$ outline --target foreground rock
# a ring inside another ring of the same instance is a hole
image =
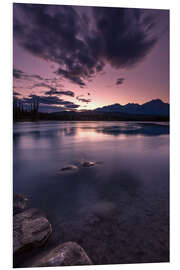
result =
[[[52,229],[51,225],[42,211],[38,209],[31,208],[29,209],[24,211],[24,212],[17,214],[13,217],[13,253],[15,253],[30,247],[43,245],[50,235],[52,231]]]
[[[66,266],[85,265],[92,265],[92,262],[82,247],[80,247],[77,243],[73,242],[66,242],[66,243],[58,245],[58,246],[50,251],[48,251],[46,255],[42,256],[33,263],[32,267],[39,267],[46,266],[44,267],[53,266]]]
[[[13,199],[13,215],[14,215],[23,211],[29,206],[29,202],[28,198],[24,195],[20,194],[14,194]]]

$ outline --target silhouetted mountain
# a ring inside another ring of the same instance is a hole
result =
[[[14,112],[13,116],[15,121],[26,121],[49,120],[74,121],[169,121],[169,104],[165,103],[158,99],[140,105],[133,103],[129,103],[125,105],[115,104],[98,108],[94,110],[74,111],[62,111],[50,113],[40,112],[32,110],[33,111],[22,110],[24,109],[20,107],[14,108]]]
[[[95,109],[94,111],[96,112],[113,113],[122,113],[140,115],[151,115],[168,116],[169,114],[169,104],[167,103],[165,103],[159,99],[155,99],[140,105],[136,103],[129,103],[125,105],[115,104],[110,105]]]

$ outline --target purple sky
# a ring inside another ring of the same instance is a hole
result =
[[[29,104],[34,97],[40,96],[41,109],[45,111],[91,109],[115,103],[125,104],[131,102],[142,104],[152,99],[160,98],[165,102],[169,102],[169,10],[157,10],[117,8],[101,8],[48,5],[14,4],[14,96]]]

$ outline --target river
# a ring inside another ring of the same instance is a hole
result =
[[[14,124],[13,135],[14,140],[13,157],[14,161],[13,168],[13,191],[29,196],[32,207],[42,208],[46,213],[53,227],[53,233],[47,244],[47,249],[65,241],[74,241],[82,246],[95,264],[108,264],[154,262],[164,262],[169,261],[169,123],[111,122],[77,122],[44,121],[40,122],[23,122]],[[17,266],[26,266],[31,257],[27,255],[23,262],[18,262]],[[68,171],[60,171],[68,165],[77,166],[76,170]],[[82,167],[84,161],[92,161],[96,164],[90,167]]]

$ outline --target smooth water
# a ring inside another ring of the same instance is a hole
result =
[[[169,125],[165,123],[106,122],[69,122],[48,121],[44,122],[14,123],[14,192],[30,196],[31,206],[43,209],[47,214],[53,227],[53,233],[47,245],[47,249],[57,244],[67,241],[76,241],[84,248],[95,264],[146,262],[160,262],[169,260]],[[62,172],[60,169],[68,165],[76,165],[78,170]],[[89,168],[81,166],[83,161],[93,161],[99,163]]]

